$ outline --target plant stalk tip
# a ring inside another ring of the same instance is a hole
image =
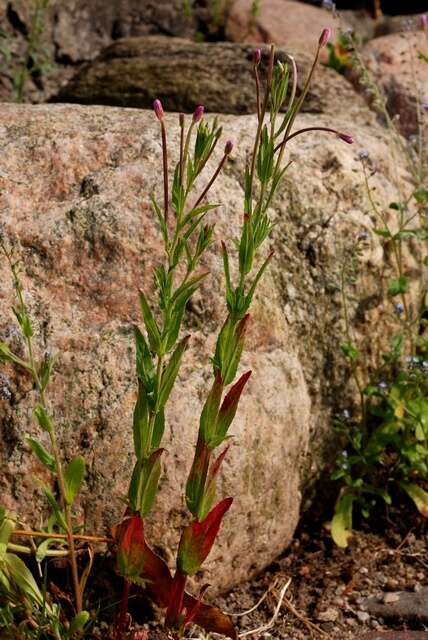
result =
[[[319,41],[319,47],[322,48],[328,43],[330,39],[332,34],[332,29],[329,27],[325,27],[327,28],[324,28],[320,36]]]
[[[153,103],[153,108],[155,112],[155,114],[159,121],[162,121],[164,117],[164,112],[161,101],[159,99],[155,99]]]

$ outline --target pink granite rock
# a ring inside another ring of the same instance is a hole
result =
[[[153,295],[152,267],[159,262],[161,243],[148,196],[161,190],[159,125],[153,113],[134,109],[61,105],[0,105],[0,219],[17,246],[28,304],[36,328],[37,358],[49,347],[61,354],[50,398],[58,425],[60,442],[66,458],[81,450],[89,467],[79,509],[90,531],[104,533],[121,515],[133,461],[132,414],[136,391],[131,323],[140,321],[136,296],[140,286]],[[354,244],[358,232],[372,227],[356,149],[325,133],[301,136],[290,144],[291,165],[272,212],[276,225],[272,244],[277,256],[263,280],[252,314],[251,330],[241,368],[254,370],[232,430],[233,435],[218,494],[237,496],[201,578],[224,590],[267,565],[288,545],[298,521],[303,495],[337,450],[337,437],[332,428],[332,415],[354,396],[338,346],[343,339],[343,324],[337,282],[341,254]],[[215,337],[225,313],[219,240],[226,239],[230,247],[242,212],[242,178],[246,156],[251,148],[256,120],[255,116],[221,116],[225,134],[235,141],[235,150],[211,197],[222,205],[210,217],[217,222],[216,242],[203,264],[212,274],[189,307],[184,331],[193,337],[167,411],[166,451],[160,491],[150,524],[149,537],[170,559],[177,545],[177,530],[186,518],[182,491],[192,454],[201,406],[207,389]],[[28,377],[2,366],[2,383],[9,391],[0,398],[0,502],[18,511],[28,524],[37,524],[44,505],[37,480],[42,470],[24,443],[25,435],[38,433],[31,414],[37,398]],[[390,323],[391,305],[385,289],[392,268],[378,236],[372,235],[361,263],[361,271],[350,313],[358,344],[372,361],[396,330]],[[394,187],[395,171],[404,172],[402,165],[393,165],[385,134],[359,95],[343,113],[337,109],[334,125],[354,135],[371,153],[377,198],[387,204],[396,198]],[[15,296],[6,264],[0,260],[0,336],[19,350],[23,348],[14,333],[14,320],[10,307]],[[177,117],[170,115],[166,118],[172,156],[180,143]],[[332,124],[328,115],[302,114],[297,125],[304,127]],[[418,262],[408,254],[405,270],[417,275]]]
[[[423,105],[428,104],[428,63],[418,57],[419,51],[428,55],[428,39],[422,31],[412,31],[399,34],[393,34],[376,38],[369,42],[364,49],[364,57],[370,70],[383,91],[387,99],[387,107],[391,116],[399,115],[399,128],[406,137],[417,132],[417,117],[418,109],[423,112],[425,110]]]

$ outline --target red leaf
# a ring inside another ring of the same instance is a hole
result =
[[[117,558],[120,571],[130,580],[141,579],[149,583],[150,589],[164,606],[168,606],[172,579],[169,569],[163,560],[153,552],[147,544],[144,537],[144,522],[138,513],[126,517],[118,527],[114,534],[118,542]]]
[[[221,634],[235,640],[239,637],[230,617],[223,613],[222,613],[220,609],[211,605],[200,603],[193,619],[193,623],[201,627],[206,631]],[[196,604],[197,600],[193,597],[186,593],[185,592],[184,603],[187,609],[190,610]]]
[[[183,604],[184,592],[186,581],[186,576],[177,570],[174,576],[171,587],[170,592],[168,608],[167,608],[165,620],[165,625],[169,628],[180,632],[184,630],[185,622],[185,615],[183,611]]]
[[[235,416],[240,398],[244,388],[252,372],[248,371],[242,375],[239,379],[230,389],[224,399],[219,412],[216,433],[217,436],[223,438],[226,436],[228,429]]]
[[[113,534],[118,542],[119,550],[123,553],[130,554],[131,560],[141,562],[143,568],[139,578],[147,583],[146,587],[155,603],[162,608],[166,608],[170,605],[173,594],[173,579],[166,563],[150,549],[144,538],[144,522],[137,513],[126,517],[116,529]],[[208,632],[214,632],[227,636],[233,640],[237,640],[237,633],[230,618],[215,607],[200,602],[205,590],[203,587],[198,599],[185,592],[182,601],[182,606],[185,611],[184,624],[193,623],[203,628]],[[227,498],[219,503],[210,513],[205,520],[198,524],[205,529],[207,541],[212,540],[211,547],[219,529],[222,518],[231,505],[233,499]]]
[[[203,494],[208,471],[211,454],[200,433],[199,432],[194,459],[189,475],[186,486],[186,503],[190,512],[195,516],[197,515],[197,509]]]
[[[223,517],[233,502],[233,498],[226,498],[216,505],[204,520],[200,521],[194,521],[184,529],[180,542],[177,560],[177,565],[180,571],[186,574],[191,575],[198,571],[201,565],[209,554],[219,530],[221,523]]]
[[[236,383],[231,387],[229,391],[225,397],[221,406],[220,413],[226,414],[230,412],[234,409],[236,413],[236,410],[241,394],[247,382],[250,377],[252,372],[248,371],[242,375]]]
[[[236,334],[237,341],[242,341],[245,336],[247,329],[248,323],[250,319],[250,314],[248,313],[240,320],[236,328]]]

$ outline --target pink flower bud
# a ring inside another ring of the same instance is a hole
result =
[[[319,41],[319,48],[323,47],[327,44],[330,39],[332,34],[332,29],[329,27],[325,27],[327,28],[324,28],[320,36]]]
[[[254,65],[259,65],[261,61],[261,50],[262,49],[258,48],[254,51],[253,57],[253,61]]]
[[[228,140],[225,145],[224,152],[225,155],[229,155],[232,152],[233,148],[233,141],[229,140]]]
[[[426,16],[425,14],[420,16],[420,21],[422,28],[423,29],[425,30],[427,26],[428,22],[427,14]]]
[[[193,122],[195,123],[199,122],[202,118],[204,113],[204,106],[200,105],[198,106],[197,106],[193,114]]]
[[[339,132],[338,136],[340,139],[348,144],[353,144],[354,142],[354,138],[351,136],[346,134],[340,133]]]
[[[164,112],[161,101],[159,99],[155,99],[153,103],[153,108],[157,117],[159,121],[162,121],[164,117]]]

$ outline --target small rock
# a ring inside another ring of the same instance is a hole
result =
[[[389,604],[393,603],[398,602],[400,598],[399,594],[395,593],[387,593],[383,596],[382,600],[384,604]]]
[[[346,617],[345,622],[348,626],[356,626],[357,622],[355,619],[356,618],[347,618]]]
[[[367,623],[370,619],[370,614],[364,611],[358,611],[357,613],[357,617],[359,621],[363,623]]]
[[[397,579],[389,577],[386,581],[385,584],[385,590],[390,591],[396,591],[399,585],[399,583]]]
[[[337,620],[339,614],[338,610],[332,607],[328,607],[325,611],[321,611],[317,616],[317,620],[321,622],[333,622]]]

